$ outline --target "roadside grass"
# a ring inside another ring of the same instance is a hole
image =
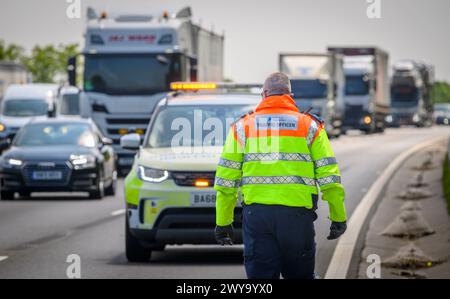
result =
[[[447,153],[444,163],[444,168],[443,166],[444,171],[443,178],[443,184],[444,192],[447,203],[448,212],[450,215],[450,171],[449,160],[449,156]]]

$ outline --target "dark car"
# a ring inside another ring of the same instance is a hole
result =
[[[91,199],[100,199],[105,195],[115,195],[117,173],[115,167],[115,154],[112,147],[112,141],[104,137],[98,128],[91,120],[81,119],[55,118],[57,119],[34,120],[30,122],[19,131],[12,142],[11,148],[6,151],[0,159],[0,181],[1,199],[13,199],[16,192],[25,197],[29,196],[31,192],[88,192]]]

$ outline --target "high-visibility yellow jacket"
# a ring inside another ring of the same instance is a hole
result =
[[[318,194],[318,185],[322,194],[322,199],[329,203],[329,216],[332,221],[341,222],[346,221],[346,214],[344,202],[345,192],[343,187],[337,162],[323,125],[320,121],[308,114],[300,113],[293,100],[289,95],[267,97],[260,103],[255,112],[244,117],[233,124],[227,137],[217,170],[214,188],[217,192],[216,203],[216,223],[220,226],[230,225],[233,221],[235,208],[240,187],[245,205],[250,205],[254,203],[272,205],[281,205],[297,207],[313,208],[312,196]]]

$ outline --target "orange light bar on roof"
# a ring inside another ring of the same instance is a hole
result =
[[[178,90],[206,90],[217,89],[217,85],[216,83],[208,82],[175,82],[171,83],[171,89],[175,91]]]

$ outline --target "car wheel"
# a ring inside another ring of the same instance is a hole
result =
[[[114,196],[116,194],[117,182],[117,173],[118,172],[114,171],[112,180],[110,186],[108,186],[105,190],[105,195],[112,196]]]
[[[102,176],[99,175],[99,178],[97,183],[96,190],[89,193],[89,198],[92,199],[101,199],[103,198],[105,193],[104,182]]]
[[[125,233],[126,237],[126,256],[128,261],[131,262],[137,262],[144,263],[149,262],[151,257],[152,251],[144,247],[131,233],[129,228],[128,219],[125,219],[126,225],[125,227],[126,231]]]
[[[0,197],[1,195],[1,200],[13,200],[14,198],[15,193],[14,192],[6,191],[1,191]]]

